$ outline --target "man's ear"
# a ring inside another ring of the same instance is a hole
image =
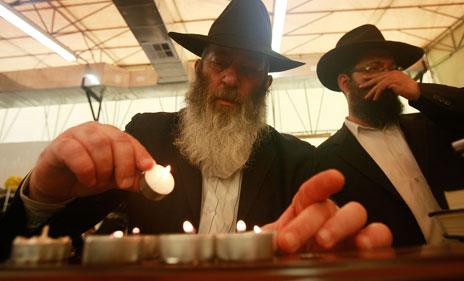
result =
[[[267,75],[266,80],[267,78],[267,89],[269,89],[272,84],[273,80],[273,79],[272,75]]]
[[[338,86],[342,92],[346,94],[349,90],[348,84],[351,78],[350,78],[348,74],[342,73],[343,74],[339,74],[337,78],[337,82]]]
[[[201,70],[202,63],[200,59],[197,59],[194,64],[194,67],[195,73],[199,73]]]

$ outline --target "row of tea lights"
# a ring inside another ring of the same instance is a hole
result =
[[[134,228],[131,235],[124,236],[122,231],[117,231],[110,235],[94,235],[86,237],[83,251],[82,262],[88,264],[135,263],[145,259],[154,259],[158,258],[163,262],[170,264],[187,263],[196,263],[212,261],[216,258],[225,261],[252,261],[270,259],[274,256],[273,232],[262,232],[259,227],[255,226],[253,231],[245,231],[247,225],[242,221],[237,222],[237,233],[209,234],[195,234],[194,229],[190,222],[186,221],[183,225],[185,233],[154,235],[141,235],[139,228]]]
[[[253,231],[246,232],[246,224],[242,221],[237,222],[237,233],[211,234],[195,234],[194,228],[189,221],[183,223],[184,234],[141,235],[137,227],[132,231],[132,235],[124,236],[122,231],[118,231],[108,236],[88,236],[85,240],[82,261],[86,264],[111,263],[133,263],[141,260],[158,258],[167,264],[186,263],[193,263],[210,261],[216,258],[227,261],[248,261],[268,259],[272,258],[274,253],[273,240],[273,234],[269,232],[262,232],[256,225]],[[140,186],[141,193],[146,197],[152,200],[160,200],[174,189],[174,180],[170,171],[170,166],[164,167],[155,163],[152,169],[146,171]]]

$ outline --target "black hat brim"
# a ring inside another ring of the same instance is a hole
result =
[[[269,60],[269,72],[278,72],[287,70],[298,67],[305,64],[301,62],[292,60],[274,51],[255,44],[247,44],[247,41],[239,38],[226,37],[216,38],[198,34],[188,34],[173,32],[169,32],[169,36],[175,41],[183,47],[201,58],[204,49],[208,44],[213,44],[225,47],[234,48],[260,53],[266,55]]]
[[[392,55],[397,65],[405,69],[412,65],[422,57],[424,53],[423,49],[406,43],[394,41],[369,41],[347,45],[335,48],[323,55],[319,61],[317,67],[317,74],[319,79],[324,86],[334,91],[341,91],[338,86],[337,80],[339,74],[349,70],[358,60],[361,55],[371,50],[386,50]]]

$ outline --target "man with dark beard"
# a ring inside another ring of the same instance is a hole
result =
[[[302,65],[271,50],[271,26],[267,10],[260,0],[232,0],[212,26],[208,35],[170,33],[171,38],[202,58],[195,63],[196,80],[186,97],[187,107],[177,113],[150,113],[136,114],[123,132],[111,126],[90,122],[67,130],[47,147],[21,188],[8,212],[0,222],[0,241],[9,243],[16,235],[31,235],[47,222],[52,236],[67,235],[77,237],[117,207],[125,211],[127,228],[139,227],[143,233],[165,233],[182,232],[182,223],[188,219],[200,233],[234,232],[237,220],[244,220],[248,226],[259,225],[276,232],[276,243],[283,253],[292,253],[302,249],[332,249],[338,245],[362,248],[382,247],[391,245],[391,233],[385,225],[378,223],[365,225],[366,214],[362,205],[352,202],[340,207],[327,198],[342,188],[343,176],[333,169],[314,175],[312,146],[291,136],[280,134],[265,123],[265,97],[273,78],[267,72],[283,71]],[[138,192],[141,172],[150,169],[155,162],[164,166],[171,165],[175,183],[174,191],[156,203],[144,197]]]
[[[348,115],[341,129],[317,148],[318,164],[320,169],[336,168],[344,174],[346,181],[344,189],[332,197],[339,205],[351,201],[360,202],[368,210],[368,221],[379,221],[385,223],[393,232],[394,246],[406,246],[426,243],[439,244],[444,242],[442,231],[434,218],[429,218],[428,213],[447,207],[443,191],[462,188],[464,184],[464,161],[454,154],[450,145],[452,141],[463,138],[464,126],[464,90],[437,84],[419,84],[401,71],[409,67],[423,56],[423,50],[411,45],[394,41],[387,41],[374,25],[363,25],[348,32],[340,39],[335,48],[325,54],[318,63],[317,72],[320,81],[331,90],[344,92],[348,103]],[[422,112],[402,115],[402,106],[398,96],[406,98],[411,105]]]

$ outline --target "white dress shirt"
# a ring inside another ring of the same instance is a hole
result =
[[[240,193],[242,178],[242,173],[241,170],[236,172],[228,178],[224,179],[209,176],[203,176],[202,185],[203,190],[202,195],[202,205],[199,229],[199,233],[218,233],[235,232]]]
[[[388,126],[383,129],[379,129],[363,126],[346,119],[345,124],[361,145],[386,175],[408,206],[411,210],[428,244],[439,244],[444,242],[442,230],[436,219],[428,216],[429,213],[440,209],[440,208],[408,145],[398,124]]]

